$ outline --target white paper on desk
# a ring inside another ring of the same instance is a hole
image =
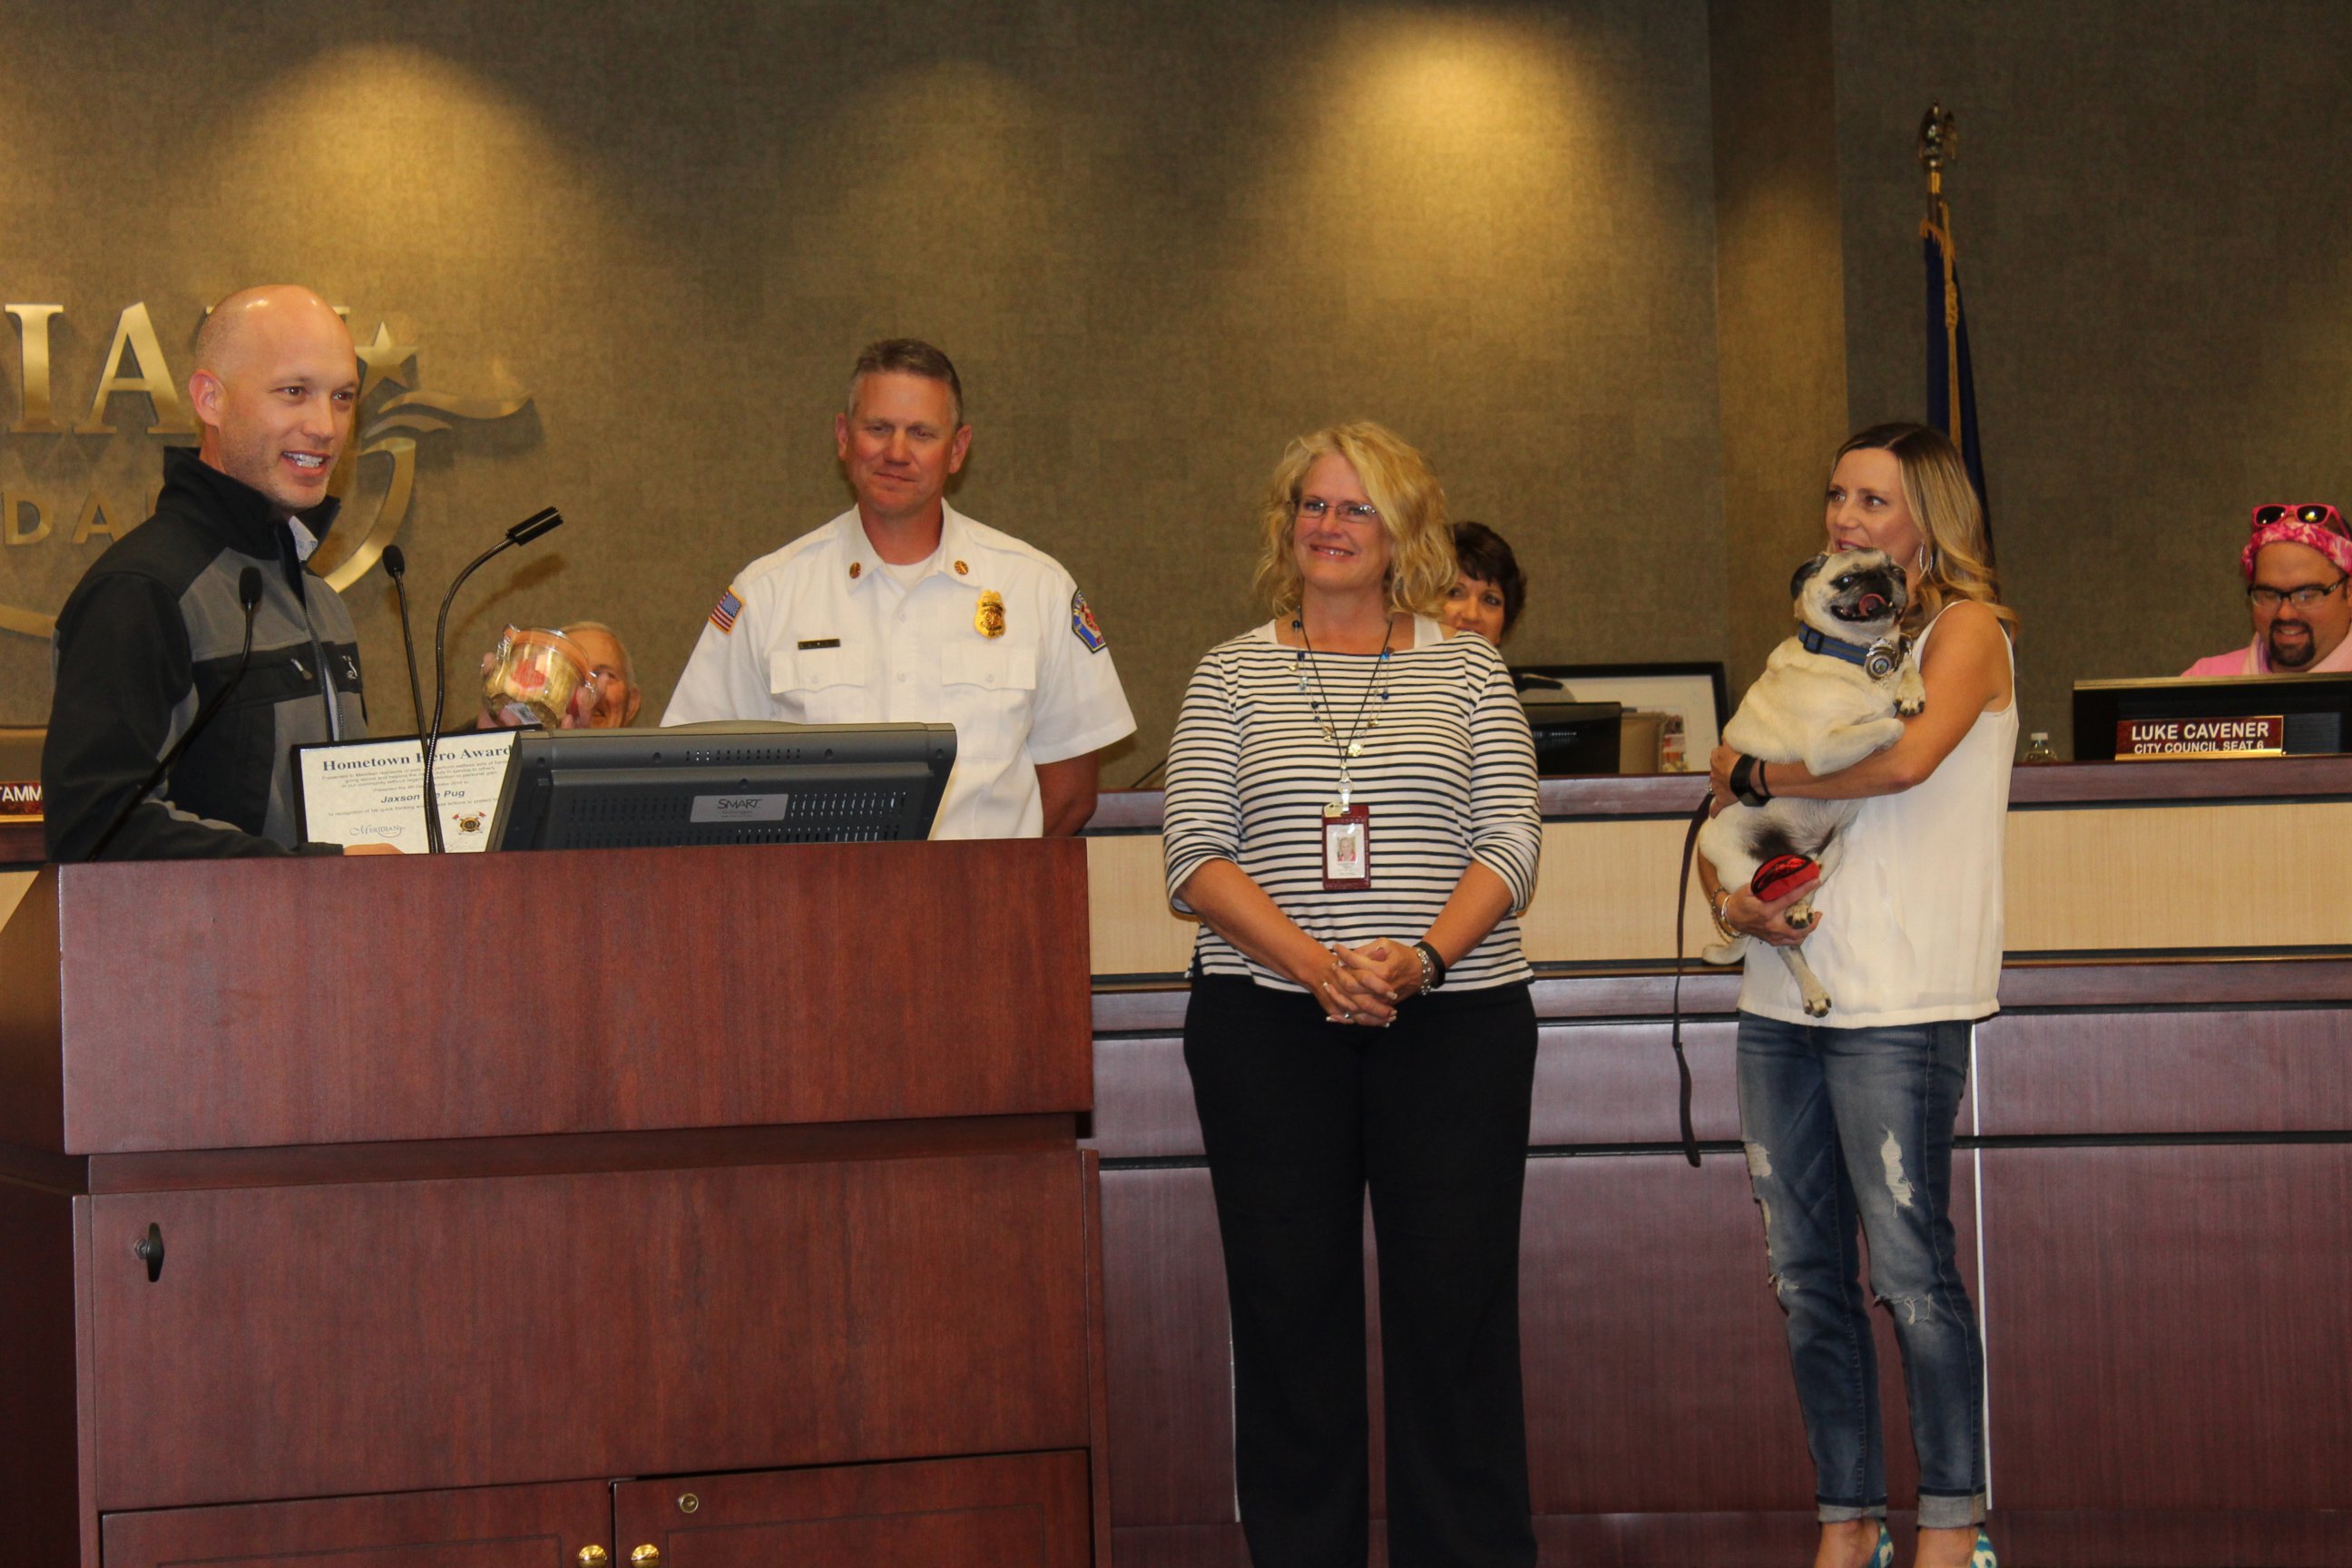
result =
[[[299,746],[294,749],[299,829],[304,840],[340,844],[386,843],[411,854],[426,852],[421,740],[412,737]],[[435,783],[441,807],[444,843],[449,852],[478,852],[486,848],[517,730],[495,730],[442,736],[436,752]]]

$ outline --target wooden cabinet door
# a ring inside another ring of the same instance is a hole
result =
[[[861,1568],[1086,1568],[1090,1557],[1088,1470],[1084,1452],[1049,1453],[627,1482],[614,1486],[615,1563],[626,1563],[644,1546],[658,1550],[661,1568],[793,1568],[856,1563]]]
[[[205,1568],[577,1568],[581,1551],[594,1546],[612,1553],[611,1486],[591,1481],[110,1514],[101,1521],[102,1557],[106,1568],[169,1568],[201,1563]]]
[[[90,1201],[90,1308],[100,1509],[114,1512],[257,1497],[336,1497],[585,1478],[740,1470],[1081,1447],[1088,1434],[1084,1181],[1074,1150],[971,1156],[100,1195]],[[169,1249],[156,1281],[131,1248],[155,1223]]]

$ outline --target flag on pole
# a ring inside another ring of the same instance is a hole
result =
[[[1918,158],[1928,174],[1928,216],[1921,226],[1925,282],[1926,423],[1947,433],[1959,453],[1985,512],[1987,548],[1991,547],[1990,522],[1979,437],[1971,358],[1949,210],[1942,194],[1942,173],[1957,153],[1954,118],[1938,104],[1931,106],[1921,126]]]
[[[1956,253],[1948,229],[1948,213],[1939,202],[1937,218],[1924,222],[1921,228],[1927,287],[1927,423],[1946,432],[1963,456],[1971,480],[1982,500],[1985,489],[1969,345]]]

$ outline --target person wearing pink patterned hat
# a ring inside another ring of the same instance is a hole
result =
[[[2322,503],[2273,504],[2254,509],[2251,535],[2241,555],[2254,632],[2248,647],[2200,659],[2182,673],[2189,677],[2228,677],[2326,673],[2352,671],[2352,535],[2336,506]]]

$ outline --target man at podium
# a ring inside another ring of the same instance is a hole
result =
[[[2189,678],[2331,673],[2352,669],[2352,590],[2347,590],[2347,574],[2352,574],[2352,537],[2336,506],[2323,503],[2271,504],[2254,509],[2252,530],[2241,559],[2254,634],[2249,647],[2200,659],[2182,673]]]
[[[971,438],[953,364],[937,347],[911,339],[872,343],[855,365],[846,410],[835,417],[836,448],[857,502],[852,510],[746,567],[720,597],[676,688],[664,724],[748,719],[811,723],[951,721],[958,752],[932,831],[939,839],[1075,834],[1094,812],[1100,750],[1135,729],[1101,629],[1069,574],[1044,552],[962,515],[943,500],[947,479],[962,467]]]
[[[290,854],[298,848],[291,748],[299,743],[358,738],[367,732],[356,634],[338,594],[303,565],[336,514],[328,480],[351,433],[360,382],[350,331],[317,293],[281,284],[242,290],[215,305],[199,332],[188,394],[202,432],[196,450],[168,449],[155,515],[105,550],[59,613],[53,646],[54,697],[42,763],[47,855],[56,859],[193,858]],[[184,740],[185,747],[153,790],[142,794],[158,764]],[[234,681],[233,694],[195,731],[194,720]]]

